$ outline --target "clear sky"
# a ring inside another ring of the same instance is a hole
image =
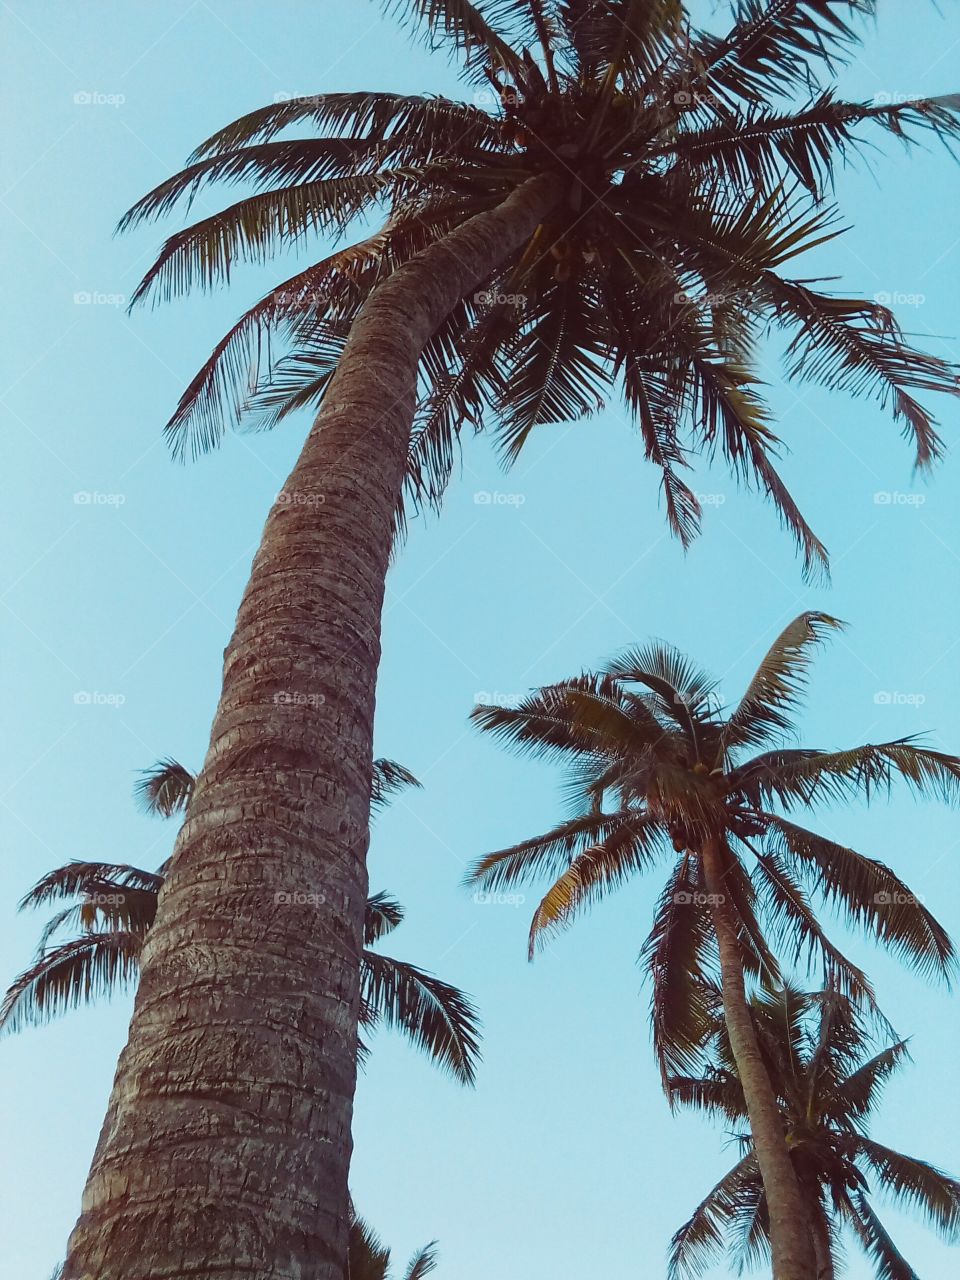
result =
[[[398,1039],[382,1034],[358,1091],[353,1189],[359,1207],[401,1256],[438,1237],[443,1275],[468,1280],[504,1275],[570,1280],[587,1275],[661,1276],[668,1237],[733,1159],[722,1132],[697,1116],[671,1117],[660,1093],[647,1035],[647,993],[635,963],[659,884],[654,878],[601,907],[528,967],[524,941],[531,906],[476,905],[458,883],[468,859],[545,827],[560,811],[552,769],[512,759],[466,727],[476,697],[513,695],[596,662],[625,644],[656,635],[674,641],[713,669],[732,698],[782,624],[806,607],[834,611],[852,627],[822,658],[803,732],[810,745],[842,745],[930,729],[933,744],[960,751],[960,524],[955,450],[929,484],[917,484],[897,428],[876,405],[782,384],[771,364],[792,490],[833,555],[833,587],[808,588],[771,511],[718,470],[697,480],[710,499],[703,537],[685,557],[668,535],[637,437],[614,409],[586,425],[540,429],[518,467],[505,476],[486,441],[470,441],[442,518],[418,522],[389,580],[376,749],[409,765],[425,783],[379,820],[372,855],[372,885],[394,891],[410,910],[395,951],[471,991],[484,1012],[485,1061],[476,1091],[460,1091]],[[5,983],[29,958],[43,920],[16,915],[15,902],[45,870],[74,857],[157,865],[170,851],[174,828],[138,814],[129,795],[138,769],[167,753],[196,768],[205,750],[224,646],[263,520],[309,423],[294,420],[272,436],[230,436],[221,452],[187,468],[169,461],[160,431],[182,388],[228,324],[283,270],[239,270],[230,291],[128,316],[123,307],[160,240],[161,228],[114,239],[116,219],[217,127],[278,96],[358,88],[459,93],[449,63],[412,43],[370,0],[169,0],[5,1],[0,76],[7,125],[0,196],[6,327],[0,385],[5,446],[2,659],[3,752],[0,973]],[[0,1042],[0,1238],[11,1278],[45,1280],[73,1223],[130,1010],[126,999]],[[904,325],[932,350],[957,357],[960,170],[940,151],[905,153],[890,141],[872,163],[840,174],[837,190],[853,233],[821,250],[815,267],[863,295],[901,295]],[[875,1134],[960,1173],[957,1002],[856,943],[898,1031],[913,1034],[914,1064],[888,1092]],[[960,938],[959,848],[954,814],[898,796],[873,810],[822,814],[821,829],[891,862]],[[958,91],[958,9],[891,0],[842,86],[854,98]],[[924,1279],[954,1273],[957,1257],[917,1223],[888,1213],[895,1236]],[[956,441],[957,407],[940,403],[947,439]],[[478,492],[519,495],[513,503],[477,503]]]

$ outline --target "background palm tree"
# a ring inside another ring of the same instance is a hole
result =
[[[174,440],[208,446],[259,384],[269,414],[324,397],[314,428],[269,517],[226,656],[223,689],[197,791],[143,960],[144,977],[67,1266],[71,1276],[131,1280],[160,1268],[170,1240],[189,1241],[195,1265],[276,1276],[309,1263],[320,1280],[339,1280],[346,1251],[345,1206],[366,880],[365,860],[374,699],[384,581],[405,475],[418,502],[440,497],[462,425],[493,409],[506,455],[512,458],[537,424],[583,417],[619,389],[662,476],[667,519],[685,541],[698,526],[698,501],[681,476],[690,451],[717,452],[772,499],[812,566],[825,554],[775,469],[776,440],[758,384],[757,342],[766,324],[788,326],[790,372],[888,402],[926,465],[940,450],[935,424],[917,393],[957,390],[952,367],[909,347],[888,310],[858,298],[836,298],[781,272],[788,260],[835,232],[828,194],[832,166],[873,129],[957,134],[954,98],[876,106],[839,101],[828,82],[869,0],[744,0],[726,37],[691,29],[679,1],[403,0],[402,11],[462,57],[474,104],[376,93],[328,94],[276,104],[230,125],[203,144],[187,169],[138,203],[125,225],[158,215],[212,180],[252,182],[254,193],[170,238],[137,296],[223,282],[235,264],[374,217],[374,231],[310,264],[239,321],[187,392],[171,424]],[[239,1044],[256,1045],[261,1070],[229,1079],[237,1113],[211,1105]],[[289,335],[291,360],[276,368],[250,357],[264,335]],[[249,1177],[250,1147],[238,1117],[270,1114],[257,1145],[262,1177]],[[326,905],[271,913],[269,905],[290,883]],[[191,1027],[193,1106],[185,1110],[180,1044]],[[302,1070],[323,1097],[305,1123],[296,1099]],[[298,1180],[305,1217],[292,1222],[283,1179]],[[237,1257],[237,1223],[258,1223]],[[318,137],[281,137],[294,124],[308,124]],[[184,1115],[207,1111],[205,1124],[183,1131]],[[262,894],[255,920],[241,907]],[[203,1199],[216,1176],[215,1211]],[[322,991],[305,980],[323,971]]]
[[[35,908],[81,899],[59,910],[45,926],[34,962],[11,982],[0,1008],[0,1031],[14,1032],[55,1017],[69,1009],[124,988],[138,979],[142,948],[156,915],[158,896],[167,874],[168,862],[152,873],[129,865],[73,861],[47,874],[22,898],[20,909]],[[476,1010],[467,994],[413,965],[371,949],[402,922],[405,912],[399,902],[380,892],[367,898],[361,966],[361,1027],[369,1033],[381,1024],[397,1029],[463,1084],[473,1084],[479,1059],[480,1027]],[[166,816],[186,810],[194,778],[180,763],[168,758],[144,773],[136,789],[146,810]],[[401,787],[421,785],[410,772],[388,759],[374,761],[373,807],[380,808]],[[54,941],[56,933],[79,926],[81,932],[67,940]],[[357,1041],[361,1061],[368,1051],[362,1036]]]
[[[886,1083],[908,1058],[906,1040],[877,1042],[876,1032],[852,1002],[834,989],[810,994],[788,984],[756,994],[751,1003],[754,1025],[779,1106],[799,1184],[806,1203],[817,1249],[818,1280],[833,1280],[844,1227],[873,1263],[877,1280],[918,1280],[915,1272],[901,1255],[873,1206],[878,1195],[919,1214],[945,1238],[954,1242],[960,1232],[960,1182],[925,1162],[884,1146],[870,1137],[871,1121]],[[697,1275],[725,1252],[738,1269],[763,1263],[769,1252],[769,1222],[765,1195],[749,1132],[736,1133],[741,1156],[673,1237],[669,1273],[673,1280]],[[699,1075],[671,1077],[668,1084],[674,1102],[697,1107],[740,1126],[748,1119],[744,1097],[726,1029],[720,1018],[705,1052],[708,1065]]]
[[[843,992],[872,1003],[870,980],[828,939],[809,897],[811,892],[924,973],[945,976],[955,964],[954,946],[939,923],[890,868],[790,821],[782,812],[812,809],[818,801],[869,798],[899,777],[918,792],[960,799],[960,760],[905,739],[835,751],[783,746],[806,686],[813,647],[841,624],[827,614],[806,613],[794,620],[773,643],[736,708],[720,708],[713,682],[683,655],[660,642],[628,651],[600,671],[539,689],[514,707],[480,706],[471,713],[474,723],[514,748],[568,762],[573,816],[542,835],[481,858],[469,872],[469,882],[494,890],[546,876],[554,881],[532,916],[530,948],[636,874],[672,861],[642,956],[651,977],[654,1042],[665,1081],[695,1064],[712,1023],[716,977],[719,973],[725,1022],[742,1084],[769,1211],[775,1275],[810,1277],[812,1261],[806,1218],[774,1094],[751,1018],[745,983],[752,977],[778,981],[780,968],[768,940],[790,949],[793,961],[816,960]]]

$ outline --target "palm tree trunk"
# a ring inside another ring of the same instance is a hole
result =
[[[376,673],[380,654],[380,621],[394,512],[404,476],[421,350],[441,320],[538,226],[563,191],[560,179],[540,176],[519,187],[500,207],[478,215],[397,271],[372,294],[354,327],[304,450],[269,515],[224,661],[223,685],[209,746],[145,949],[134,1015],[68,1253],[64,1280],[342,1280],[348,1231],[347,1187],[354,1088]]]
[[[748,1112],[752,1137],[764,1187],[769,1212],[774,1280],[816,1280],[816,1267],[808,1218],[787,1147],[779,1109],[761,1053],[746,994],[741,950],[737,930],[726,902],[721,847],[719,840],[706,840],[701,851],[705,886],[710,898],[719,951],[725,1022]]]

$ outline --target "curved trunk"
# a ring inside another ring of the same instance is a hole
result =
[[[808,1218],[788,1149],[777,1102],[761,1052],[746,995],[742,958],[737,930],[727,905],[719,842],[706,841],[701,852],[705,886],[711,898],[711,909],[718,942],[725,1023],[747,1107],[751,1131],[769,1211],[774,1280],[815,1280],[816,1268]]]
[[[268,517],[224,662],[223,685],[209,746],[146,945],[133,1018],[65,1264],[64,1280],[342,1280],[348,1231],[347,1186],[355,1073],[375,687],[385,575],[415,405],[418,357],[447,312],[534,231],[560,195],[560,179],[540,176],[519,187],[499,208],[478,215],[397,271],[372,294],[354,327],[303,452]]]

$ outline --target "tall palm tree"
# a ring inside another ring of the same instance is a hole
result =
[[[817,1256],[817,1280],[834,1280],[840,1238],[845,1227],[873,1263],[878,1280],[918,1280],[881,1221],[873,1203],[876,1192],[907,1210],[917,1211],[948,1241],[960,1236],[960,1182],[926,1162],[880,1144],[870,1136],[871,1121],[886,1083],[909,1057],[905,1039],[881,1043],[854,1003],[835,990],[808,994],[787,983],[778,989],[758,992],[751,1002],[754,1025],[779,1107],[800,1189],[806,1203]],[[769,1253],[769,1222],[766,1200],[749,1131],[737,1133],[741,1156],[673,1237],[669,1270],[671,1280],[700,1275],[707,1265],[726,1252],[739,1271],[763,1261]],[[699,1107],[729,1122],[741,1125],[748,1119],[744,1097],[726,1028],[719,1019],[707,1050],[708,1068],[696,1076],[671,1077],[668,1088],[677,1103]]]
[[[685,541],[695,533],[700,508],[681,474],[691,451],[715,452],[769,496],[813,567],[826,555],[775,469],[776,440],[758,382],[757,342],[768,323],[791,331],[790,372],[888,402],[926,466],[941,450],[935,424],[917,393],[957,390],[953,367],[909,347],[889,310],[861,299],[835,297],[781,271],[789,260],[837,231],[828,197],[833,163],[879,132],[958,134],[955,98],[877,106],[842,101],[828,83],[871,0],[742,0],[726,37],[691,29],[680,0],[402,0],[390,3],[461,57],[474,102],[373,92],[320,94],[256,110],[203,143],[186,169],[138,202],[125,226],[162,214],[214,181],[252,183],[254,192],[170,237],[137,295],[162,297],[227,280],[234,265],[374,217],[376,228],[316,259],[241,317],[188,388],[169,426],[176,448],[209,447],[252,397],[268,419],[302,403],[320,407],[300,457],[269,516],[227,653],[211,742],[144,960],[144,977],[68,1261],[70,1279],[136,1280],[162,1270],[174,1239],[179,1264],[238,1280],[250,1271],[285,1280],[309,1267],[317,1280],[339,1280],[346,1248],[346,1192],[364,906],[371,741],[384,580],[406,476],[414,503],[440,499],[462,426],[491,409],[508,459],[539,424],[583,417],[618,391],[662,477],[667,520]],[[288,884],[325,900],[319,909],[267,909]],[[238,1045],[257,1044],[257,1072],[233,1071]],[[191,1028],[190,1107],[179,1048]],[[285,363],[259,359],[277,341],[290,340]],[[211,1101],[226,1088],[244,1104],[229,1112]],[[289,125],[308,125],[315,137],[288,138]],[[322,993],[305,978],[323,971]],[[305,1074],[315,1103],[300,1096]]]
[[[138,978],[142,949],[156,915],[158,897],[169,869],[166,862],[154,873],[130,865],[78,861],[66,864],[45,875],[21,900],[21,910],[68,902],[45,926],[35,959],[10,985],[0,1006],[0,1032],[14,1032],[56,1017],[68,1009],[129,986]],[[364,947],[361,959],[361,1029],[370,1033],[382,1024],[399,1030],[463,1084],[473,1085],[479,1058],[479,1019],[467,994],[413,965],[378,952],[372,948],[396,929],[406,915],[401,904],[383,892],[367,897],[364,926]],[[195,779],[180,763],[169,759],[146,771],[137,786],[139,797],[147,811],[167,816],[185,809]],[[379,807],[400,787],[420,784],[406,769],[386,759],[374,761],[374,804]],[[61,930],[79,926],[80,932],[66,940],[52,941]],[[357,1052],[362,1061],[368,1050],[361,1034]]]
[[[635,874],[672,863],[642,955],[651,977],[654,1041],[664,1080],[696,1063],[713,1015],[713,983],[719,973],[725,1021],[742,1086],[769,1210],[774,1275],[810,1278],[813,1262],[805,1215],[774,1095],[750,1014],[746,982],[758,975],[775,982],[780,970],[768,938],[822,963],[830,979],[851,996],[873,1002],[867,976],[830,941],[811,903],[811,891],[922,972],[945,976],[955,963],[954,947],[942,927],[890,868],[794,823],[787,815],[826,800],[868,799],[900,777],[917,792],[960,799],[960,760],[906,739],[836,751],[784,746],[807,683],[813,648],[840,624],[827,614],[806,613],[794,620],[771,646],[737,706],[724,712],[711,679],[678,651],[660,642],[628,651],[597,674],[582,675],[536,691],[515,707],[483,706],[471,713],[475,723],[512,747],[568,762],[574,815],[546,833],[480,859],[469,872],[470,882],[493,890],[545,876],[554,881],[533,915],[529,949]]]

